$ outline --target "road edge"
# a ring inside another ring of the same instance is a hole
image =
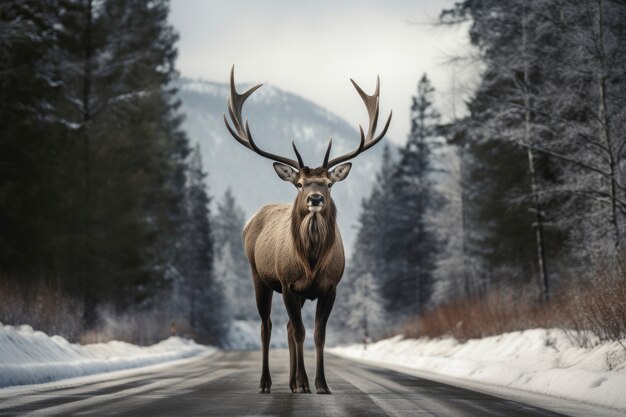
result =
[[[496,397],[521,403],[574,417],[587,417],[591,416],[602,417],[623,417],[626,411],[583,402],[570,399],[517,389],[460,378],[456,378],[404,366],[338,354],[327,349],[328,354],[344,359],[401,373],[478,392]]]

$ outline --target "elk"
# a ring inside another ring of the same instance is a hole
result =
[[[303,349],[305,330],[301,315],[301,309],[306,299],[317,300],[314,334],[316,350],[316,367],[315,386],[318,394],[331,394],[325,378],[323,356],[326,327],[335,299],[336,288],[342,277],[345,263],[343,244],[336,221],[337,211],[330,192],[334,183],[344,180],[350,172],[351,165],[348,161],[377,144],[384,136],[389,126],[392,114],[388,118],[381,133],[375,137],[379,110],[379,78],[373,95],[368,95],[351,79],[352,83],[365,104],[369,117],[369,125],[367,135],[360,125],[360,145],[353,151],[329,160],[332,144],[332,137],[329,142],[322,165],[316,168],[306,167],[293,141],[292,144],[297,160],[274,154],[259,148],[252,137],[247,119],[242,121],[242,109],[245,101],[261,84],[254,86],[240,95],[235,88],[233,65],[230,75],[230,95],[227,100],[227,106],[233,127],[224,113],[224,121],[229,132],[237,142],[261,156],[274,161],[273,167],[280,178],[294,185],[298,191],[293,204],[272,204],[262,207],[246,224],[243,231],[245,251],[251,267],[258,311],[261,319],[262,369],[259,393],[270,393],[272,383],[269,370],[268,357],[272,323],[270,319],[273,291],[281,293],[289,318],[287,326],[290,363],[289,386],[292,392],[311,393],[304,364]]]

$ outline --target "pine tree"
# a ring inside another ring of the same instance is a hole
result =
[[[381,165],[370,195],[362,201],[357,237],[350,261],[347,266],[338,291],[333,315],[334,319],[330,323],[338,336],[339,342],[351,342],[362,339],[362,328],[355,328],[354,324],[350,322],[352,315],[352,295],[357,289],[359,279],[368,274],[374,277],[377,291],[382,291],[381,287],[387,280],[390,272],[387,260],[389,243],[393,238],[388,220],[388,213],[393,202],[391,192],[391,182],[395,168],[389,145],[384,146]],[[381,309],[385,308],[384,301],[379,293]]]
[[[354,286],[348,295],[347,308],[350,313],[347,321],[347,325],[356,332],[360,332],[364,339],[379,335],[380,326],[384,323],[384,313],[383,306],[377,282],[372,273],[367,273],[355,279]]]
[[[183,288],[179,290],[185,303],[181,306],[191,329],[199,341],[216,344],[222,341],[228,326],[224,311],[224,300],[222,287],[216,282],[214,273],[213,246],[213,239],[211,230],[209,204],[210,200],[206,189],[205,180],[206,175],[203,171],[200,148],[197,144],[190,158],[185,202],[187,219],[185,223],[185,233],[181,252],[183,253],[180,269],[182,277],[179,283]]]
[[[6,65],[0,76],[2,87],[0,159],[10,158],[15,161],[0,165],[9,174],[0,180],[0,202],[11,202],[0,213],[0,222],[12,225],[0,231],[0,245],[9,257],[0,262],[0,276],[9,273],[22,283],[32,279],[58,279],[67,291],[83,300],[85,324],[89,327],[97,324],[97,309],[100,304],[111,303],[116,311],[150,308],[156,304],[156,295],[166,290],[165,275],[176,256],[174,248],[182,226],[186,157],[189,151],[186,136],[181,132],[177,104],[170,83],[176,75],[174,67],[177,35],[167,21],[168,1],[141,1],[45,0],[6,3],[0,7],[0,17],[8,48],[2,48]]]
[[[388,215],[394,202],[391,187],[395,167],[389,146],[385,146],[383,150],[382,161],[380,169],[376,176],[376,180],[370,196],[362,201],[362,207],[359,219],[360,224],[354,250],[353,260],[350,269],[353,273],[359,276],[368,273],[373,273],[380,281],[385,281],[390,267],[387,261],[389,254],[389,244],[394,237],[388,221]]]
[[[425,73],[418,84],[417,94],[413,99],[411,110],[411,130],[406,144],[401,153],[391,184],[390,191],[394,201],[387,215],[392,238],[388,247],[390,275],[385,283],[383,291],[388,311],[402,317],[418,314],[427,307],[432,293],[433,279],[437,241],[428,224],[429,211],[435,208],[437,200],[432,180],[433,168],[431,160],[433,147],[437,146],[438,127],[440,116],[431,103],[434,90]]]
[[[63,189],[64,172],[63,155],[68,144],[59,126],[47,116],[51,105],[58,94],[59,86],[55,79],[54,68],[48,63],[49,53],[57,42],[57,32],[53,29],[56,22],[57,2],[24,1],[20,2],[4,2],[0,7],[0,271],[5,274],[15,276],[21,285],[28,286],[44,272],[52,269],[60,255],[57,221],[65,216],[65,203],[59,196]],[[55,274],[47,274],[50,279],[56,279]]]
[[[254,292],[254,287],[250,277],[249,265],[244,250],[242,233],[244,225],[244,214],[242,210],[237,204],[229,187],[220,202],[218,202],[217,212],[214,218],[215,228],[215,251],[216,261],[222,268],[224,276],[217,277],[223,284],[227,294],[232,294],[233,299],[229,300],[230,304],[237,307],[236,311],[233,311],[235,320],[256,320],[258,316]],[[231,264],[232,270],[224,271],[227,264]]]

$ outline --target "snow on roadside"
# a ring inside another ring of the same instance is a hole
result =
[[[147,366],[190,357],[202,354],[210,354],[216,351],[215,348],[198,345],[192,341],[177,337],[171,337],[152,346],[142,347],[119,341],[86,345],[73,344],[59,336],[49,336],[42,332],[33,330],[30,326],[14,327],[0,323],[0,388],[19,385],[43,383],[63,379]]]
[[[626,411],[626,350],[617,342],[605,343],[593,348],[582,348],[574,345],[564,331],[553,329],[535,329],[519,332],[515,332],[459,343],[454,338],[432,339],[408,339],[398,336],[370,344],[365,351],[362,344],[336,347],[328,350],[336,355],[402,366],[441,375],[565,398]]]

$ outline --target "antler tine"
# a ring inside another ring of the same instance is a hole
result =
[[[324,167],[329,168],[342,162],[346,161],[355,157],[366,150],[372,147],[382,139],[386,133],[390,124],[392,116],[391,111],[388,118],[381,133],[374,138],[378,122],[379,112],[379,100],[380,84],[379,77],[377,77],[376,88],[373,95],[369,95],[364,92],[353,79],[350,79],[355,88],[362,99],[367,109],[369,121],[367,136],[364,132],[363,127],[359,124],[360,136],[361,141],[358,148],[342,156],[335,158],[328,162],[326,156]],[[329,153],[330,149],[326,152]]]
[[[292,141],[292,146],[297,158],[299,166],[300,169],[304,167],[304,164],[301,156],[297,149],[296,144],[295,146],[295,141]]]
[[[244,136],[245,132],[242,120],[242,110],[245,100],[255,91],[263,85],[261,84],[255,85],[242,94],[240,94],[236,91],[234,77],[234,64],[231,69],[230,78],[230,95],[227,99],[228,110],[235,128],[240,136]]]
[[[242,111],[245,100],[255,91],[262,86],[262,84],[256,85],[247,90],[240,95],[236,90],[234,76],[234,64],[230,74],[230,94],[227,100],[227,109],[234,127],[232,127],[224,113],[224,121],[229,132],[238,142],[249,149],[266,158],[286,164],[300,170],[304,165],[294,143],[294,148],[298,161],[267,152],[259,148],[255,143],[250,132],[248,121],[243,122],[242,117]]]
[[[368,143],[375,130],[378,112],[379,82],[377,77],[377,84],[376,89],[373,95],[369,95],[364,92],[352,78],[350,80],[361,97],[365,104],[368,112],[368,117],[369,121],[368,128],[368,133],[366,137]]]
[[[284,157],[265,151],[259,148],[254,141],[250,132],[248,121],[246,119],[245,124],[245,132],[252,150],[258,154],[269,159],[289,165],[296,169],[300,169],[304,166],[300,166],[299,163],[294,160]],[[299,155],[297,152],[296,150],[296,154]]]
[[[328,145],[324,158],[323,162],[322,167],[326,168],[328,166],[328,162],[330,153],[332,146],[332,136],[329,141]]]

